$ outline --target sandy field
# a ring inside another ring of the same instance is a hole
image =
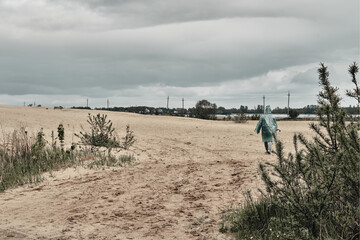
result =
[[[130,150],[137,160],[125,167],[92,170],[80,167],[76,167],[65,169],[45,175],[45,180],[37,185],[23,186],[0,193],[0,239],[232,239],[218,231],[222,213],[233,207],[240,206],[244,201],[244,192],[250,190],[257,194],[257,189],[263,187],[258,171],[258,163],[276,161],[276,155],[266,155],[260,135],[253,132],[257,122],[237,123],[226,121],[210,121],[195,119],[161,116],[149,116],[126,113],[105,112],[111,120],[120,136],[124,136],[126,123],[134,131],[137,141]],[[65,138],[67,145],[79,140],[72,135],[81,131],[81,125],[85,127],[88,112],[94,114],[98,111],[41,108],[0,106],[0,127],[3,132],[9,132],[20,127],[25,127],[27,131],[35,133],[42,128],[49,141],[51,130],[56,130],[59,123],[63,123],[65,128]],[[278,123],[280,130],[279,137],[284,143],[286,152],[293,151],[292,140],[294,132],[310,133],[308,126],[309,122],[290,122],[282,121]]]

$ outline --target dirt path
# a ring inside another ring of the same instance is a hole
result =
[[[227,239],[231,238],[218,232],[221,213],[230,207],[239,205],[244,201],[243,192],[250,190],[256,191],[262,184],[257,172],[259,162],[274,161],[277,157],[265,155],[260,137],[253,132],[256,122],[237,124],[230,122],[212,121],[167,117],[146,116],[131,114],[107,113],[115,126],[121,129],[129,122],[138,140],[132,150],[137,160],[131,165],[121,168],[98,170],[90,170],[79,167],[52,173],[43,183],[32,187],[26,186],[10,190],[0,195],[0,238],[7,239]],[[16,122],[18,109],[0,108],[8,114],[1,121],[11,121],[16,124],[30,126],[35,131],[42,126],[45,132],[51,131],[58,122],[53,124],[46,121],[34,121],[33,114],[46,114],[49,119],[61,119],[71,129],[78,131],[80,123],[85,124],[87,112],[81,111],[58,111],[42,109],[32,110],[22,118],[22,122]],[[294,131],[307,131],[307,123],[303,122],[279,122],[282,132],[280,137],[291,150],[291,141]],[[7,130],[13,126],[9,123],[4,126]]]

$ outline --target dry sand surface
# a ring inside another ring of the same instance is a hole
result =
[[[230,239],[230,236],[218,232],[221,214],[232,206],[240,206],[244,201],[243,193],[247,190],[256,191],[263,186],[258,173],[258,164],[265,161],[276,162],[276,155],[264,155],[264,148],[260,136],[253,132],[257,122],[252,120],[241,124],[225,121],[210,121],[195,119],[160,116],[149,116],[126,113],[102,112],[108,115],[120,135],[124,135],[126,123],[130,125],[138,139],[131,150],[137,160],[126,167],[92,170],[80,167],[66,169],[45,175],[46,179],[37,185],[19,187],[0,194],[0,238],[5,239]],[[64,123],[67,144],[77,140],[72,134],[81,131],[81,125],[86,126],[88,110],[59,110],[40,108],[0,106],[0,127],[6,133],[23,126],[30,132],[35,133],[42,128],[48,139],[52,130],[56,131],[58,124]],[[292,137],[295,132],[309,133],[308,122],[288,122],[282,121],[278,123],[280,129],[279,138],[285,143],[286,151],[292,151]],[[93,115],[98,112],[90,111]]]

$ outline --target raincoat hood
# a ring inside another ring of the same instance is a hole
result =
[[[274,119],[273,115],[271,113],[271,109],[269,105],[267,107],[266,105],[264,116],[263,116],[267,126],[270,130],[272,133],[276,133],[277,127],[274,123],[273,119]]]
[[[266,105],[265,112],[263,113],[267,114],[271,114],[271,109],[269,105],[267,107]]]

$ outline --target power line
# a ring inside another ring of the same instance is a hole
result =
[[[184,115],[185,110],[184,112],[184,98],[182,98],[182,112]]]

